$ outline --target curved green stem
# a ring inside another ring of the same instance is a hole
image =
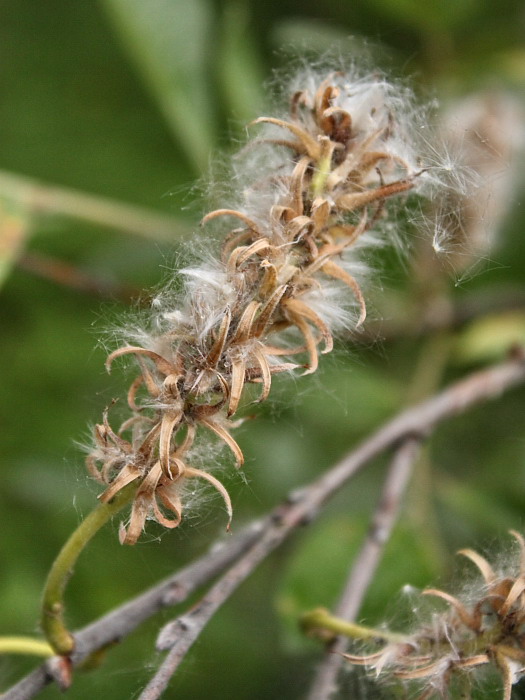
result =
[[[384,630],[367,627],[350,622],[345,621],[331,615],[323,608],[318,608],[302,615],[301,620],[301,625],[305,631],[309,632],[322,631],[329,631],[335,634],[361,640],[380,639],[384,640],[388,642],[398,643],[406,640],[406,635]]]
[[[0,636],[0,654],[20,654],[47,657],[54,656],[54,650],[47,642],[29,637],[19,636]]]
[[[63,620],[64,607],[63,598],[66,585],[78,557],[84,548],[94,536],[112,517],[132,500],[137,486],[132,482],[117,494],[111,502],[100,504],[85,518],[71,535],[60,551],[49,572],[44,589],[41,616],[41,626],[45,636],[55,653],[62,655],[70,655],[74,648],[74,641],[73,637],[66,627]]]

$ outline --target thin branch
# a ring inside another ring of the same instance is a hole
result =
[[[414,463],[419,453],[421,441],[413,438],[409,438],[403,442],[394,455],[366,538],[353,564],[335,613],[336,617],[346,621],[353,621],[358,613],[367,590],[373,578],[382,556],[384,548],[389,539],[400,510],[401,504],[413,470]],[[344,661],[342,654],[347,651],[348,639],[339,635],[335,640],[328,645],[325,656],[319,666],[309,694],[310,700],[328,700],[337,689],[337,678]]]
[[[348,620],[352,619],[357,615],[365,594],[381,559],[384,548],[390,537],[399,513],[403,498],[409,483],[413,470],[414,463],[418,456],[421,444],[420,440],[409,438],[400,445],[393,458],[385,481],[383,490],[366,539],[355,561],[346,587],[336,612],[337,616],[341,616]]]
[[[18,267],[41,278],[49,280],[56,284],[84,293],[94,295],[98,297],[117,299],[128,303],[133,299],[138,299],[142,290],[138,288],[115,282],[111,279],[90,273],[67,262],[34,252],[25,252],[18,260]]]
[[[206,625],[220,607],[261,561],[265,559],[308,514],[304,507],[308,498],[304,496],[304,502],[296,504],[300,514],[299,520],[292,517],[279,533],[276,525],[264,533],[261,538],[210,590],[190,612],[169,623],[162,629],[157,642],[158,651],[170,650],[164,661],[138,700],[156,700],[160,697],[185,656]],[[422,437],[427,431],[411,432],[398,450],[392,464],[379,505],[374,518],[370,535],[356,563],[356,567],[341,602],[342,616],[346,618],[346,609],[353,616],[357,610],[380,558],[383,545],[387,540],[396,518],[402,496],[408,483],[414,460],[418,452]],[[324,498],[315,504],[311,512],[316,513],[322,502],[334,492],[328,490]],[[370,568],[359,571],[359,564]],[[316,487],[316,482],[308,488],[309,492]],[[335,471],[336,467],[326,473],[327,477]],[[354,591],[349,584],[354,584],[359,587]],[[312,693],[311,698],[318,700],[319,696]]]
[[[191,647],[211,618],[236,589],[284,538],[283,534],[289,532],[294,526],[285,529],[268,527],[260,539],[214,584],[197,605],[188,612],[163,627],[157,639],[157,650],[162,651],[170,650],[168,654],[158,670],[140,696],[138,700],[155,700],[161,696],[173,675]]]
[[[431,398],[399,414],[326,473],[309,485],[292,493],[286,501],[271,512],[267,517],[233,537],[218,550],[214,549],[179,573],[111,612],[82,630],[75,635],[76,650],[72,656],[72,664],[77,665],[91,653],[130,634],[137,626],[163,608],[183,601],[190,593],[211,580],[233,562],[237,562],[226,576],[223,589],[214,587],[218,595],[221,590],[228,596],[259,562],[289,536],[296,528],[315,519],[322,505],[332,496],[366,464],[386,449],[409,437],[421,439],[430,433],[439,422],[464,412],[470,407],[496,397],[525,381],[525,360],[520,355],[489,369],[474,373]],[[53,680],[45,663],[23,679],[2,696],[2,700],[27,700]],[[218,607],[222,601],[215,601],[214,605]]]
[[[133,234],[150,239],[170,242],[188,234],[189,228],[187,224],[179,219],[143,208],[71,189],[45,184],[31,178],[0,170],[0,196],[8,199],[26,207],[33,213],[56,214],[86,221],[127,233]]]
[[[138,700],[157,700],[168,685],[171,678],[194,642],[221,605],[268,554],[274,544],[272,536],[267,543],[264,537],[238,560],[190,611],[165,625],[159,634],[156,648],[160,651],[170,651],[156,673],[144,690]],[[379,558],[383,543],[387,540],[411,471],[411,466],[419,447],[419,440],[409,439],[402,444],[397,452],[387,479],[384,492],[367,541],[359,559],[368,570],[371,579]],[[353,582],[358,586],[358,593],[364,594],[369,581],[366,571],[360,572],[354,568]],[[359,599],[352,590],[346,592],[348,600],[341,605],[342,611],[338,611],[338,616],[346,619],[344,607],[359,605]],[[319,696],[313,695],[316,700]]]

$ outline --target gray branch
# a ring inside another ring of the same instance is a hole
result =
[[[365,595],[381,559],[384,548],[389,539],[400,510],[401,504],[413,470],[413,466],[419,453],[421,442],[414,438],[408,438],[399,447],[393,458],[385,480],[382,493],[377,506],[366,538],[352,566],[343,592],[335,612],[336,617],[352,622],[358,613]],[[309,695],[309,700],[327,700],[337,691],[337,678],[344,661],[342,654],[347,651],[348,641],[345,637],[339,636],[327,646],[325,655],[317,670]]]
[[[204,585],[230,566],[230,570],[209,591],[197,608],[197,633],[201,630],[219,607],[264,558],[268,555],[298,527],[314,520],[323,504],[372,459],[387,449],[410,437],[420,440],[427,436],[439,422],[464,412],[471,406],[494,398],[525,381],[525,363],[522,354],[503,363],[473,374],[418,405],[402,412],[314,482],[292,493],[286,501],[271,512],[266,518],[247,528],[178,573],[109,613],[75,634],[76,650],[70,661],[74,667],[96,650],[126,637],[140,624],[163,608],[184,601],[191,592]],[[54,680],[47,662],[28,675],[4,694],[1,700],[26,700],[34,696],[46,685]],[[196,637],[196,632],[190,625],[188,629],[181,629],[173,649],[173,657],[184,656]]]

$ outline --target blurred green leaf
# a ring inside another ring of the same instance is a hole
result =
[[[429,3],[422,2],[418,0],[370,0],[370,5],[373,5],[383,13],[389,16],[398,23],[403,22],[408,25],[427,32],[435,33],[440,31],[449,30],[465,22],[476,9],[476,0],[459,0]]]
[[[159,106],[176,139],[184,149],[190,160],[200,172],[208,166],[209,154],[214,142],[214,117],[213,102],[207,78],[210,61],[211,33],[213,18],[210,4],[204,0],[146,0],[102,0],[118,32]]]
[[[458,338],[454,357],[461,363],[492,361],[502,358],[513,345],[525,345],[525,313],[520,311],[512,311],[501,314],[493,314],[477,320],[468,325]]]
[[[494,58],[494,63],[501,68],[503,75],[512,81],[522,85],[525,83],[525,48],[521,47],[505,51],[500,54],[496,54]]]
[[[315,400],[305,401],[301,404],[301,419],[311,431],[322,431],[326,438],[340,436],[349,432],[360,433],[376,426],[398,408],[403,398],[405,388],[395,376],[373,368],[350,364],[351,357],[346,357],[342,354],[328,359],[321,370],[322,382],[316,391]]]
[[[283,18],[275,24],[271,37],[272,43],[277,49],[292,53],[298,53],[302,56],[309,54],[321,54],[328,51],[332,52],[336,49],[350,51],[355,49],[358,43],[360,52],[363,47],[361,42],[353,37],[349,37],[346,29],[338,25],[334,25],[319,19],[302,18],[298,16],[291,18]]]
[[[221,37],[219,52],[217,63],[219,75],[220,87],[225,98],[226,106],[229,115],[243,124],[250,121],[260,114],[264,103],[263,95],[264,73],[254,38],[250,34],[248,7],[237,0],[233,0],[225,6],[222,18]]]
[[[454,512],[454,518],[462,520],[475,532],[491,535],[495,532],[500,532],[505,529],[515,527],[520,514],[493,491],[488,493],[480,488],[476,488],[469,484],[449,477],[441,477],[438,482],[437,496],[442,503]]]

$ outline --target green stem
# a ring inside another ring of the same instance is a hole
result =
[[[74,641],[73,637],[66,627],[63,620],[64,607],[63,598],[66,585],[78,557],[84,548],[94,536],[112,517],[132,500],[136,490],[136,485],[131,483],[117,494],[111,502],[100,504],[85,518],[71,535],[62,548],[49,571],[43,595],[41,619],[41,627],[48,641],[55,653],[62,655],[70,655],[74,648]]]
[[[329,614],[328,611],[322,608],[318,608],[302,615],[301,620],[301,624],[305,631],[327,630],[336,634],[360,640],[381,639],[389,642],[398,643],[406,640],[406,635],[396,633],[386,630],[381,630],[360,625],[342,620]]]
[[[327,158],[325,157],[318,162],[316,170],[312,178],[311,189],[313,197],[320,196],[323,192],[329,175],[331,171],[331,158]]]
[[[6,636],[0,638],[0,654],[20,654],[46,657],[50,657],[54,655],[53,649],[47,642],[29,637],[19,636]]]

